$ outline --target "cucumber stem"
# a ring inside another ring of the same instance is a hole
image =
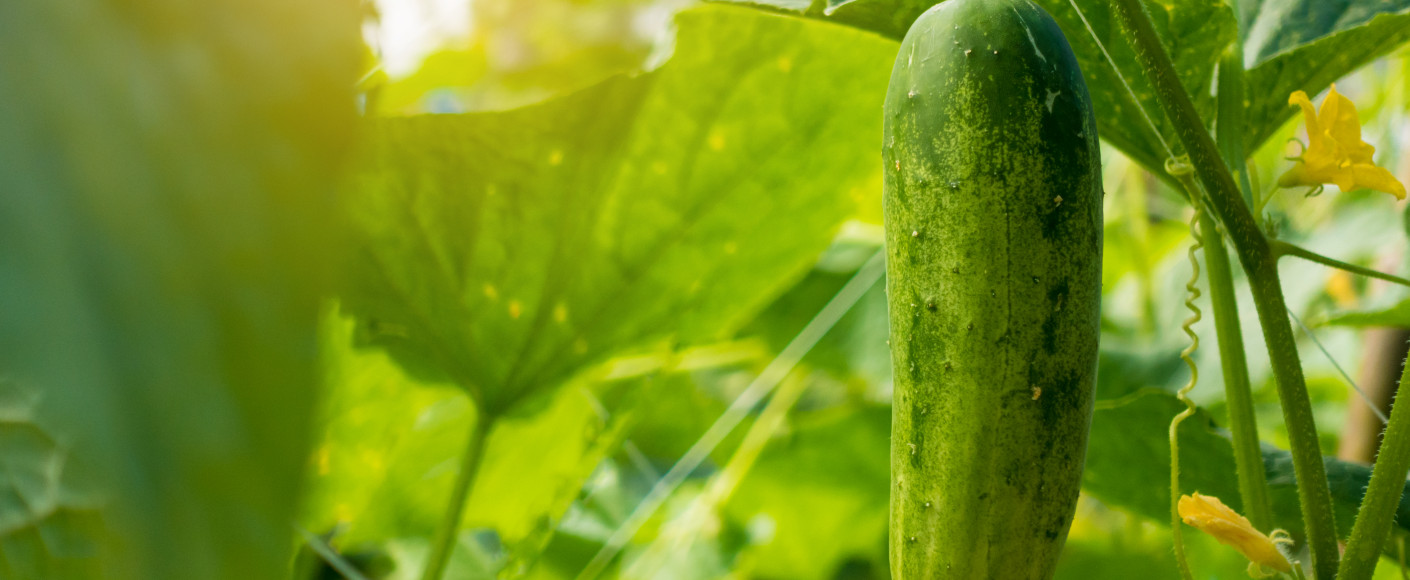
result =
[[[442,520],[434,537],[429,556],[422,574],[422,580],[441,580],[449,563],[464,510],[483,458],[483,452],[493,421],[481,409],[477,401],[476,408],[475,422],[469,433],[456,480]]]
[[[1410,404],[1396,404],[1392,406],[1390,419],[1383,437],[1366,494],[1356,518],[1337,577],[1342,580],[1362,580],[1371,578],[1380,556],[1383,543],[1388,535],[1404,489],[1407,470],[1410,470]],[[1406,367],[1399,382],[1403,386],[1410,377],[1410,367]]]
[[[1112,8],[1132,44],[1133,50],[1163,109],[1189,155],[1213,211],[1224,224],[1250,282],[1278,388],[1293,459],[1303,517],[1317,577],[1324,580],[1334,578],[1339,559],[1331,499],[1311,406],[1278,274],[1275,253],[1257,225],[1234,180],[1187,94],[1140,0],[1113,0]]]

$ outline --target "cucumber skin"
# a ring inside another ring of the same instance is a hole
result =
[[[893,580],[1051,578],[1076,507],[1092,411],[1100,321],[1102,224],[1100,153],[1091,102],[1072,51],[1052,17],[1028,0],[949,0],[922,14],[902,41],[885,103],[883,154],[890,332],[895,383],[893,407],[890,563]]]

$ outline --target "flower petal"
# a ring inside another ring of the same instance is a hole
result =
[[[1362,141],[1359,115],[1352,101],[1336,91],[1335,85],[1332,85],[1322,105],[1319,121],[1320,126],[1335,143],[1334,149],[1338,149],[1337,157],[1350,160],[1354,163],[1371,163],[1371,157],[1374,152],[1374,147]]]
[[[1222,503],[1217,497],[1196,494],[1182,496],[1177,503],[1177,511],[1185,523],[1211,535],[1221,543],[1233,547],[1254,563],[1284,572],[1291,572],[1291,565],[1272,540],[1254,528],[1248,520]]]
[[[1304,91],[1297,90],[1290,95],[1288,105],[1297,105],[1302,109],[1309,139],[1309,150],[1321,144],[1322,134],[1318,121],[1317,112],[1307,95]]]
[[[1391,194],[1402,200],[1406,198],[1406,187],[1387,170],[1368,163],[1352,165],[1351,169],[1354,176],[1355,185]]]

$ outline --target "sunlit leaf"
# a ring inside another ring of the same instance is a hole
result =
[[[419,374],[447,376],[482,401],[491,416],[566,379],[584,365],[650,340],[671,338],[685,345],[726,337],[809,266],[859,199],[875,202],[875,192],[857,189],[879,170],[876,152],[880,106],[895,44],[849,29],[716,5],[682,14],[674,59],[654,73],[614,80],[544,104],[504,113],[379,119],[369,123],[370,144],[349,196],[359,251],[344,305],[364,322],[365,335]]]
[[[197,2],[79,0],[0,3],[0,230],[0,373],[38,390],[61,448],[90,459],[95,486],[101,491],[103,522],[111,529],[94,549],[105,579],[273,579],[286,572],[292,547],[290,526],[305,460],[316,376],[314,351],[318,301],[328,287],[331,186],[355,127],[354,86],[359,56],[356,3],[334,1],[224,0]],[[2,539],[7,562],[26,549],[44,579],[63,575],[61,528],[22,527]],[[7,464],[0,481],[25,477],[24,465]],[[0,504],[0,519],[15,518],[14,503]]]
[[[1090,32],[1068,0],[1039,0],[1035,1],[1055,18],[1073,49],[1082,70],[1097,114],[1099,136],[1161,176],[1167,155],[1158,136],[1149,129],[1153,122],[1167,143],[1177,146],[1173,128],[1164,118],[1123,33],[1111,17],[1106,0],[1079,0],[1077,4],[1091,25]],[[1170,2],[1145,2],[1157,31],[1171,57],[1182,82],[1203,118],[1212,121],[1214,102],[1210,89],[1220,52],[1235,39],[1235,17],[1223,0],[1174,0]],[[899,41],[917,17],[936,2],[929,0],[853,0],[829,4],[821,11],[794,0],[725,0],[765,9],[832,21],[875,32]],[[1123,85],[1123,77],[1147,111],[1151,111],[1151,122],[1147,122]],[[1118,76],[1101,52],[1094,35],[1108,51],[1121,71]]]

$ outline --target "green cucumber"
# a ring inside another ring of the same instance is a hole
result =
[[[895,381],[893,416],[890,563],[893,580],[1051,578],[1075,510],[1092,410],[1099,334],[1103,198],[1098,140],[1091,102],[1074,55],[1053,18],[1029,0],[947,0],[918,18],[901,44],[885,103],[883,154],[890,332]]]

